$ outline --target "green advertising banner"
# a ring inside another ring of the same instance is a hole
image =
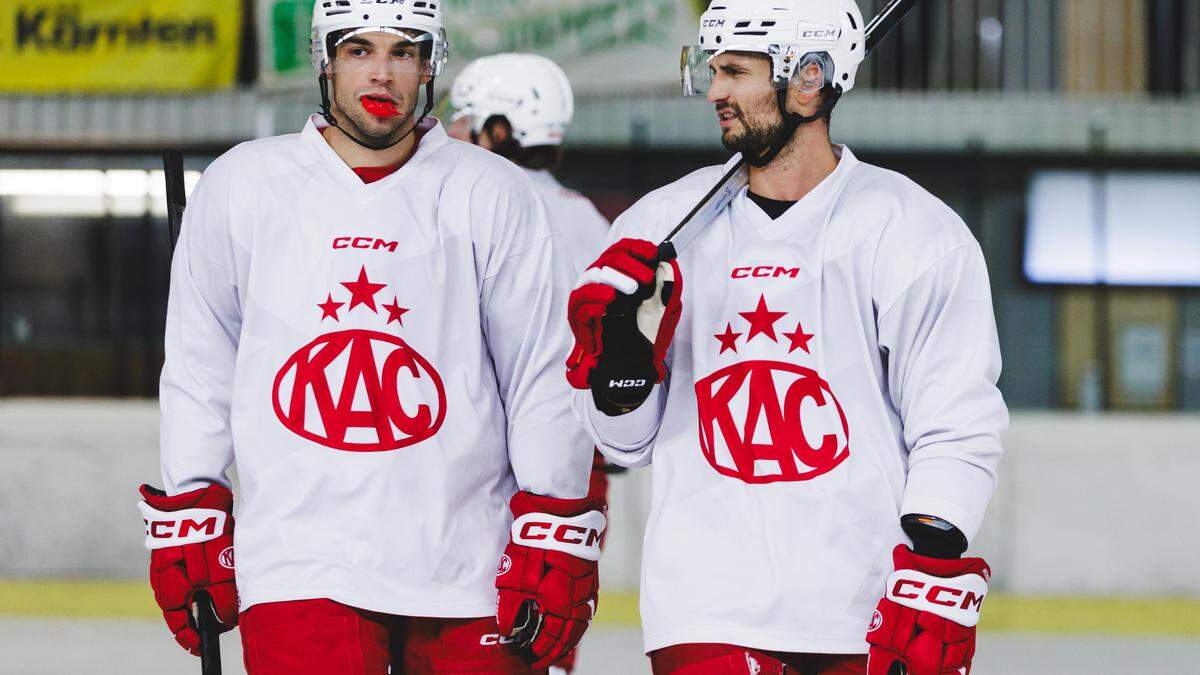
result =
[[[445,9],[451,46],[451,73],[479,56],[514,51],[539,53],[560,62],[570,73],[571,64],[604,53],[606,62],[613,62],[612,52],[629,54],[629,68],[636,71],[648,48],[659,52],[676,70],[678,50],[685,31],[680,28],[694,23],[693,0],[449,0]],[[270,86],[312,82],[313,75],[309,52],[312,0],[261,0],[257,3],[260,29],[262,81]]]

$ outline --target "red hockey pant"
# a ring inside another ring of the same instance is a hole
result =
[[[654,675],[866,675],[866,655],[837,655],[790,653],[759,650],[732,645],[703,643],[676,645],[651,652],[650,656]]]
[[[257,604],[241,615],[240,622],[246,670],[249,675],[388,675],[390,666],[392,675],[465,674],[541,675],[546,671],[533,671],[517,649],[500,641],[495,618],[451,619],[394,616],[356,609],[325,599]]]

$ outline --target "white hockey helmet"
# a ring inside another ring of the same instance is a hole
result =
[[[706,95],[712,80],[708,60],[722,53],[731,51],[761,53],[770,57],[773,64],[773,82],[777,88],[785,88],[797,73],[802,73],[814,62],[822,68],[819,81],[796,80],[805,91],[815,91],[829,84],[842,94],[854,86],[857,70],[865,55],[865,28],[860,9],[854,0],[712,0],[700,23],[699,46],[685,47],[681,60],[681,71],[684,94],[688,96]]]
[[[542,56],[531,54],[507,53],[479,58],[469,64],[456,79],[451,89],[450,104],[454,111],[450,121],[469,116],[472,130],[477,134],[481,132],[488,119],[498,115],[506,118],[512,128],[514,139],[521,147],[560,145],[573,118],[574,108],[573,91],[567,76],[557,64]]]
[[[448,59],[449,45],[444,25],[442,6],[445,0],[316,0],[313,13],[311,50],[312,62],[318,76],[323,76],[329,66],[336,45],[330,44],[329,37],[335,34],[343,40],[355,34],[379,31],[403,36],[417,42],[432,42],[430,62],[432,78],[440,75]]]

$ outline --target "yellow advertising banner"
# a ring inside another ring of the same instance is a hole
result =
[[[243,0],[0,0],[0,92],[65,93],[92,92],[187,91],[231,86],[235,81],[241,38]]]

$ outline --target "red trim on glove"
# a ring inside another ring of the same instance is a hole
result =
[[[935,576],[950,578],[972,573],[978,574],[986,581],[990,581],[991,573],[990,568],[982,558],[943,559],[918,555],[905,545],[899,545],[893,551],[894,570],[911,569]]]
[[[229,489],[219,484],[212,484],[205,488],[170,496],[147,484],[142,484],[139,490],[142,497],[153,508],[163,511],[175,511],[191,508],[208,508],[232,512],[233,502],[233,495]]]
[[[654,364],[658,374],[658,382],[662,382],[665,378],[667,373],[665,360],[682,314],[682,299],[684,287],[683,276],[676,260],[670,260],[668,264],[672,267],[674,287],[665,307],[653,347],[654,353]]]
[[[563,517],[571,517],[595,510],[603,512],[607,509],[603,500],[589,497],[574,499],[563,499],[534,494],[529,492],[522,491],[515,494],[510,501],[510,508],[514,517],[519,517],[531,513],[546,513]]]

